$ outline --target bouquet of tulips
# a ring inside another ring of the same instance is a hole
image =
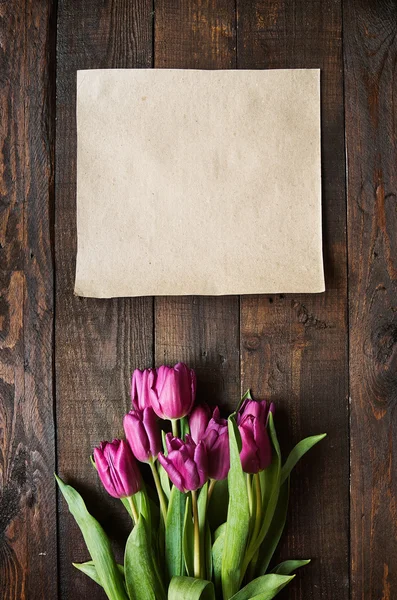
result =
[[[162,366],[158,369],[136,370],[132,377],[132,410],[124,418],[125,440],[104,441],[94,451],[93,463],[105,488],[110,495],[121,500],[131,517],[132,529],[125,546],[124,565],[117,564],[107,535],[96,519],[89,514],[79,493],[57,477],[58,484],[83,535],[91,560],[74,566],[101,585],[109,600],[250,600],[270,600],[293,579],[295,570],[310,561],[306,560],[288,560],[269,570],[269,565],[282,533],[286,518],[291,470],[303,454],[325,436],[320,435],[307,438],[296,445],[283,465],[273,419],[274,405],[254,400],[248,391],[243,397],[236,411],[226,419],[222,418],[218,407],[211,411],[206,404],[195,405],[196,373],[181,362],[172,367]],[[143,482],[138,463],[148,463],[152,474],[152,482]]]

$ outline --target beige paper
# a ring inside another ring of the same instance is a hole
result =
[[[75,293],[82,296],[103,297],[160,295],[202,295],[304,292],[320,292],[324,290],[321,229],[320,128],[320,70],[253,70],[218,71],[141,69],[137,70],[87,70],[77,72],[77,211],[78,245]]]

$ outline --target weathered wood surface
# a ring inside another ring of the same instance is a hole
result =
[[[88,506],[104,525],[120,555],[121,544],[128,531],[128,522],[124,517],[124,509],[104,493],[89,459],[94,446],[101,440],[120,436],[122,432],[122,416],[130,405],[129,394],[130,373],[133,368],[151,366],[153,361],[153,302],[151,298],[102,300],[77,298],[73,294],[76,242],[75,205],[76,156],[75,149],[76,134],[75,119],[76,70],[97,67],[105,68],[150,67],[152,63],[152,7],[149,1],[133,3],[126,0],[100,3],[96,1],[76,2],[61,0],[58,4],[57,68],[56,198],[55,217],[56,301],[55,344],[58,472],[85,494]],[[60,539],[59,570],[61,598],[85,597],[102,598],[102,592],[85,577],[79,576],[70,562],[87,560],[87,553],[81,536],[63,501],[59,503],[59,535]]]
[[[230,408],[236,405],[240,388],[239,339],[239,297],[180,297],[155,299],[155,364],[169,363],[180,360],[186,361],[197,370],[199,381],[199,394],[202,399],[219,403]],[[182,0],[157,0],[155,4],[154,67],[161,68],[231,69],[236,68],[236,20],[234,0],[207,0],[195,3]]]
[[[292,478],[290,511],[287,531],[280,552],[282,558],[312,558],[313,562],[293,583],[284,594],[286,598],[304,600],[320,598],[347,600],[349,596],[349,469],[347,334],[346,323],[346,278],[345,197],[341,3],[337,0],[295,2],[288,0],[246,2],[238,1],[238,37],[237,60],[238,68],[320,68],[322,103],[322,153],[324,254],[326,277],[326,293],[317,295],[286,295],[241,297],[241,352],[243,388],[252,385],[255,393],[275,400],[279,411],[276,424],[285,424],[287,433],[282,436],[282,449],[287,450],[300,439],[315,432],[328,431],[329,438],[299,465]]]
[[[397,11],[394,0],[189,0],[87,0],[80,2],[69,0],[0,0],[1,122],[0,331],[0,598],[10,600],[45,598],[104,597],[100,589],[72,568],[71,562],[88,558],[82,539],[61,498],[56,502],[52,471],[56,469],[86,495],[88,507],[105,525],[119,553],[128,527],[119,506],[103,493],[88,458],[97,441],[121,433],[121,415],[129,404],[129,378],[131,369],[184,359],[198,371],[200,397],[233,408],[240,391],[251,385],[255,394],[278,401],[277,425],[286,427],[281,443],[285,452],[303,435],[326,430],[330,437],[297,469],[293,478],[291,512],[279,556],[315,559],[282,596],[291,599],[391,600],[397,596],[397,574],[392,561],[397,549],[394,444],[396,433],[396,209],[396,108],[394,103]],[[75,73],[78,68],[151,67],[186,68],[275,68],[314,67],[322,69],[323,218],[327,293],[323,295],[95,300],[77,298],[72,294],[76,243],[75,216]],[[346,226],[345,134],[349,172]],[[351,451],[351,491],[349,508],[349,447]],[[351,403],[351,427],[349,423],[349,380]]]
[[[55,459],[53,408],[53,280],[51,216],[53,199],[54,119],[54,56],[55,28],[54,11],[49,2],[33,0],[24,2],[16,0],[0,3],[0,295],[0,597],[7,600],[57,598],[56,502],[53,475]]]
[[[344,7],[344,35],[346,138],[349,177],[348,184],[348,220],[351,433],[351,578],[352,600],[373,599],[392,600],[397,597],[397,478],[396,455],[397,427],[396,414],[397,392],[397,106],[395,97],[397,88],[396,68],[397,54],[397,4],[392,0],[375,3],[353,0]]]

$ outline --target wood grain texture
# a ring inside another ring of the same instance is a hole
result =
[[[397,597],[397,571],[395,567],[397,552],[397,478],[396,457],[397,421],[396,417],[397,391],[397,151],[396,118],[397,4],[392,1],[373,2],[354,0],[344,5],[344,19],[346,140],[348,160],[348,226],[350,346],[351,444],[351,552],[352,600],[373,599],[391,600]]]
[[[76,157],[76,128],[75,123],[76,69],[150,67],[152,63],[152,1],[130,2],[126,0],[72,2],[60,0],[58,7],[57,71],[56,202],[56,337],[58,465],[59,474],[83,493],[89,508],[100,520],[114,541],[119,558],[129,525],[121,504],[103,491],[89,459],[94,446],[102,439],[110,439],[122,433],[122,416],[130,406],[129,386],[131,370],[151,366],[153,361],[153,303],[152,298],[103,300],[78,298],[73,295],[76,242],[75,211]],[[98,586],[72,567],[72,561],[86,560],[88,556],[80,533],[63,500],[60,504],[60,597],[67,599],[78,597],[103,598],[103,593]]]
[[[299,2],[292,0],[238,0],[238,45],[237,62],[239,68],[321,68],[322,111],[323,217],[326,279],[326,293],[319,295],[285,295],[241,297],[241,340],[242,388],[251,386],[257,397],[269,397],[277,402],[276,421],[285,453],[300,439],[306,435],[327,431],[329,437],[298,466],[292,478],[291,501],[287,530],[280,551],[281,558],[312,558],[314,563],[299,573],[296,580],[281,597],[292,599],[347,599],[349,595],[349,505],[348,386],[347,381],[346,278],[345,201],[341,5],[340,0]]]
[[[57,598],[56,513],[54,479],[55,449],[52,388],[53,332],[53,274],[51,248],[51,207],[53,200],[53,114],[55,49],[53,33],[54,15],[51,1],[0,2],[0,110],[1,118],[0,165],[1,169],[0,186],[0,422],[0,597],[5,600],[33,600],[45,597]]]
[[[170,363],[183,360],[198,371],[198,398],[212,402],[217,402],[234,409],[239,395],[239,297],[175,297],[171,298],[155,298],[155,364]],[[171,0],[155,0],[155,26],[154,65],[158,68],[230,69],[236,66],[235,0],[206,0],[198,2],[187,2]]]

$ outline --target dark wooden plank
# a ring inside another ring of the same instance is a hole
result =
[[[1,81],[0,94],[1,166],[0,283],[0,589],[1,597],[8,600],[57,598],[57,581],[55,487],[53,477],[55,458],[52,361],[53,357],[53,276],[51,242],[51,205],[53,201],[53,112],[55,72],[54,8],[49,0],[8,1],[0,4],[0,63]]]
[[[322,68],[322,140],[324,236],[327,293],[319,295],[282,295],[258,297],[242,297],[241,302],[241,351],[243,388],[251,385],[258,396],[271,398],[278,403],[277,422],[284,452],[300,439],[309,434],[327,431],[330,437],[298,466],[292,480],[291,501],[288,528],[279,554],[284,558],[313,558],[312,565],[301,571],[284,596],[290,599],[347,599],[349,595],[348,531],[349,525],[349,467],[346,311],[347,289],[346,281],[345,200],[341,15],[340,0],[299,2],[292,0],[238,1],[238,51],[237,60],[239,68]]]
[[[397,48],[397,5],[393,0],[377,2],[354,0],[344,4],[343,29],[344,33],[346,137],[348,165],[348,222],[351,427],[351,547],[352,600],[379,598],[390,600],[397,597],[397,572],[394,558],[397,554],[397,475],[395,441],[397,437],[396,403],[397,395],[397,221],[396,201],[397,167],[396,105],[395,101]]]
[[[73,296],[76,241],[75,218],[76,142],[75,114],[76,70],[84,68],[150,67],[152,63],[152,0],[133,2],[126,0],[86,1],[60,0],[58,10],[58,42],[56,169],[56,364],[58,449],[58,469],[61,475],[83,492],[89,507],[104,525],[113,539],[119,556],[129,527],[122,507],[102,490],[89,460],[93,447],[102,439],[110,439],[122,433],[122,416],[130,405],[129,392],[130,374],[133,368],[151,366],[153,359],[153,302],[151,298],[103,300],[84,299]],[[80,533],[62,500],[59,513],[60,539],[60,582],[61,598],[79,597],[102,598],[103,594],[99,587],[72,567],[71,562],[88,559]]]
[[[239,394],[239,297],[172,297],[174,298],[155,298],[155,359],[157,364],[172,363],[182,359],[198,372],[198,393],[200,398],[234,407]],[[202,2],[187,2],[171,0],[155,0],[155,68],[166,68],[230,69],[235,67],[236,52],[235,9],[234,0],[206,0]]]

